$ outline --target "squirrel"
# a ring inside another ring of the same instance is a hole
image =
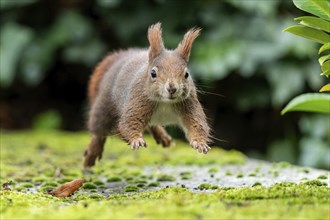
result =
[[[148,49],[130,49],[117,51],[109,54],[97,65],[90,79],[88,92],[90,107],[88,118],[88,128],[91,135],[91,140],[85,152],[84,168],[90,167],[95,164],[96,159],[101,159],[106,137],[110,134],[118,135],[127,142],[133,150],[148,146],[143,137],[144,131],[148,129],[158,144],[167,147],[171,145],[172,139],[163,126],[170,125],[177,125],[182,128],[191,146],[201,153],[206,153],[211,149],[208,144],[210,140],[210,131],[205,114],[197,96],[197,91],[188,69],[188,62],[193,42],[200,34],[201,28],[193,28],[186,32],[182,40],[175,50],[168,50],[163,46],[161,22],[150,26],[148,30],[148,40],[150,45]]]

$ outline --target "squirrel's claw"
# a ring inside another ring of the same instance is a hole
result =
[[[147,145],[144,139],[142,138],[138,138],[133,140],[130,142],[130,145],[132,150],[136,150],[140,148],[138,147],[147,147]]]
[[[204,142],[202,142],[192,141],[191,143],[192,149],[193,147],[196,151],[197,149],[199,153],[203,153],[205,154],[210,150],[212,149]]]

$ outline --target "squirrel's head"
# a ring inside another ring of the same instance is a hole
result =
[[[162,31],[160,22],[149,27],[148,34],[148,38],[150,45],[149,49],[148,76],[147,84],[148,82],[147,91],[148,95],[153,101],[170,102],[178,102],[187,98],[194,87],[193,81],[189,73],[188,66],[189,57],[193,42],[199,34],[201,29],[191,29],[185,34],[183,39],[179,44],[175,50],[167,50],[164,46],[162,38]]]

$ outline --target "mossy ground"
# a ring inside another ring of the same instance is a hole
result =
[[[149,148],[132,151],[124,142],[113,137],[109,138],[101,161],[97,163],[95,167],[87,171],[82,171],[82,164],[83,152],[89,141],[89,135],[85,133],[43,132],[9,132],[1,131],[1,184],[12,180],[11,191],[0,190],[1,212],[1,219],[132,219],[136,218],[149,219],[180,219],[184,218],[201,219],[211,218],[216,219],[241,219],[245,218],[262,219],[294,218],[305,219],[330,219],[330,191],[327,185],[329,178],[326,172],[321,178],[301,183],[279,183],[269,187],[263,187],[263,181],[253,187],[234,188],[202,182],[198,191],[192,191],[184,185],[169,184],[179,180],[188,182],[195,176],[192,171],[181,171],[172,175],[160,172],[155,172],[155,167],[166,165],[177,166],[198,166],[205,168],[205,174],[214,178],[218,172],[229,173],[240,182],[246,175],[255,178],[259,175],[259,170],[255,169],[248,173],[242,173],[243,178],[236,178],[237,173],[222,169],[229,164],[245,164],[246,158],[241,153],[234,151],[226,151],[214,148],[208,155],[199,154],[184,143],[180,142],[168,149],[157,146],[154,141],[147,137]],[[82,177],[87,181],[80,190],[70,197],[64,198],[57,198],[49,195],[45,192],[71,180]],[[285,168],[288,164],[277,164],[274,172],[279,172],[279,166]],[[152,166],[151,172],[146,172],[146,167]]]

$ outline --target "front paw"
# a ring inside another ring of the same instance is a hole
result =
[[[147,145],[144,139],[142,138],[138,138],[133,140],[130,142],[130,145],[132,150],[136,150],[140,148],[141,147],[147,147]]]
[[[206,144],[208,143],[202,142],[193,141],[189,144],[195,149],[198,150],[199,153],[202,153],[206,154],[211,148]]]

